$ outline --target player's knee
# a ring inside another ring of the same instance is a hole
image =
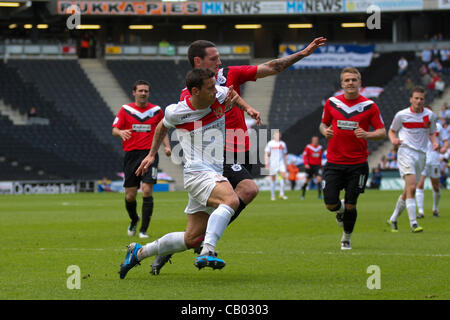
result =
[[[131,192],[129,192],[125,194],[125,200],[128,202],[132,202],[136,201],[136,194]]]
[[[239,198],[235,192],[230,192],[229,194],[223,195],[221,203],[231,207],[235,212],[239,206]]]
[[[335,211],[339,210],[340,206],[340,203],[339,202],[335,204],[325,204],[327,209],[330,211]]]
[[[239,183],[235,190],[239,197],[240,198],[247,204],[249,203],[255,198],[259,191],[259,189],[255,182],[251,180],[246,181]]]

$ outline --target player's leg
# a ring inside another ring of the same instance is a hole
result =
[[[158,255],[160,257],[170,257],[175,253],[184,251],[197,245],[196,240],[198,236],[205,233],[205,231],[209,215],[205,212],[198,212],[193,214],[189,214],[186,230],[182,232],[175,232],[169,233],[154,241],[143,246],[136,243],[131,243],[128,247],[127,254],[119,272],[121,280],[124,278],[130,269],[139,264],[144,259],[149,257]],[[160,265],[155,265],[155,260],[152,266],[152,272],[154,275],[159,274],[160,270],[164,264]]]
[[[405,192],[406,198],[405,202],[408,215],[412,232],[418,232],[422,231],[422,228],[418,226],[416,214],[416,204],[415,200],[416,184],[417,182],[415,174],[409,174],[404,176],[405,184]]]
[[[131,221],[130,222],[127,233],[128,233],[128,236],[134,236],[136,233],[137,225],[140,219],[137,213],[137,204],[136,199],[138,187],[125,187],[125,207]]]
[[[211,214],[209,218],[205,234],[204,245],[200,254],[203,255],[209,252],[214,253],[217,242],[220,238],[228,225],[231,218],[239,206],[239,200],[230,183],[226,181],[221,182],[217,182],[208,199],[207,206],[216,208]]]
[[[284,169],[284,171],[280,171],[281,178],[280,185],[280,198],[284,200],[287,200],[287,198],[284,193],[285,183],[287,177],[286,176],[286,172]],[[281,169],[283,170],[283,168]]]
[[[316,176],[318,192],[318,199],[322,199],[322,178],[321,174],[317,174]]]
[[[235,212],[235,213],[230,221],[230,223],[234,221],[251,201],[255,198],[259,191],[258,187],[254,181],[253,178],[248,169],[251,169],[251,165],[242,165],[238,163],[233,163],[229,165],[224,163],[224,169],[223,174],[228,180],[232,186],[238,196],[239,200],[239,206]]]
[[[141,188],[143,201],[142,206],[142,221],[139,234],[139,238],[148,238],[147,230],[150,224],[153,213],[154,206],[153,191],[153,183],[147,183],[143,182]]]
[[[307,172],[307,176],[306,177],[305,182],[302,187],[302,191],[301,200],[304,200],[305,199],[306,191],[308,185],[310,181],[310,175],[309,170],[305,171]]]
[[[435,217],[439,217],[439,203],[441,194],[440,189],[440,180],[439,182],[440,174],[440,169],[439,165],[434,165],[436,166],[432,166],[431,182],[432,184],[433,206],[433,216]]]
[[[345,210],[344,202],[339,199],[340,192],[344,186],[343,182],[344,180],[344,172],[341,167],[341,166],[329,163],[325,167],[324,174],[322,182],[323,191],[324,195],[324,202],[328,210],[336,214],[336,220],[339,226],[343,226],[342,216]]]
[[[368,163],[364,163],[357,165],[352,165],[347,167],[345,177],[346,177],[345,196],[345,208],[342,219],[343,221],[343,235],[341,239],[341,249],[346,250],[351,249],[350,241],[353,233],[357,218],[357,211],[356,206],[359,195],[364,192],[369,173]]]
[[[275,194],[276,179],[276,175],[270,175],[270,184],[271,200],[274,201],[276,199]]]
[[[153,189],[154,184],[157,182],[157,175],[158,171],[157,169],[159,161],[158,155],[156,155],[155,160],[150,167],[148,171],[142,178],[142,184],[141,188],[143,201],[142,206],[142,222],[139,235],[140,238],[148,238],[147,231],[150,224],[153,213],[154,208]],[[138,166],[148,153],[145,151],[140,154],[140,158],[137,162]],[[134,169],[137,170],[137,167]]]
[[[417,184],[416,189],[415,195],[418,212],[417,218],[423,218],[424,216],[424,184],[427,174],[426,175],[427,168],[425,168],[425,169],[422,173]]]

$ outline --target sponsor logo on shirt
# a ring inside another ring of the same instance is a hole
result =
[[[354,121],[337,120],[337,127],[342,130],[355,130],[358,126],[358,122]]]
[[[133,132],[150,132],[151,130],[151,125],[149,124],[133,124],[132,127]]]

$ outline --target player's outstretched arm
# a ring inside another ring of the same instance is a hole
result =
[[[308,56],[314,52],[317,48],[322,46],[326,44],[327,39],[323,37],[316,38],[304,49],[288,56],[272,60],[257,66],[256,78],[263,78],[268,76],[275,75],[285,70],[292,65],[302,59]]]
[[[232,97],[232,101],[234,101],[235,105],[245,112],[252,118],[256,120],[256,125],[261,125],[262,123],[260,115],[260,112],[256,110],[252,107],[241,97],[233,90]]]
[[[149,153],[143,160],[139,166],[135,173],[137,176],[142,175],[142,176],[146,174],[150,166],[154,161],[159,148],[163,140],[167,135],[168,133],[168,129],[163,125],[163,121],[160,121],[157,126],[155,132],[153,140],[151,149]]]

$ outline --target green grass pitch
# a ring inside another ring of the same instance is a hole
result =
[[[342,252],[339,244],[342,231],[337,225],[333,214],[326,210],[322,201],[316,198],[316,191],[310,190],[305,201],[300,201],[298,192],[287,192],[288,200],[270,201],[269,192],[261,192],[255,200],[227,230],[218,245],[219,256],[228,263],[221,271],[204,270],[198,271],[193,265],[195,255],[192,250],[177,254],[158,276],[149,275],[152,258],[144,260],[141,265],[130,271],[126,279],[120,280],[117,272],[126,252],[125,246],[133,241],[144,243],[137,237],[131,238],[127,236],[128,217],[125,211],[123,194],[78,194],[62,195],[0,196],[0,251],[0,299],[164,299],[212,300],[233,299],[251,300],[256,299],[295,300],[316,299],[450,299],[449,273],[450,259],[450,191],[444,190],[441,197],[440,218],[433,218],[431,212],[431,191],[425,193],[426,218],[418,222],[425,228],[422,234],[409,233],[409,224],[406,211],[399,219],[399,233],[391,233],[386,223],[400,191],[368,191],[359,198],[357,222],[352,240],[353,250]],[[151,241],[169,232],[184,230],[187,221],[183,211],[187,201],[187,194],[182,192],[155,193],[155,209],[149,232]],[[66,269],[72,265],[78,266],[81,272],[80,289],[67,289],[69,274]],[[369,289],[367,285],[369,277],[368,268],[374,265],[379,267],[380,289]],[[142,203],[139,195],[138,210]]]

